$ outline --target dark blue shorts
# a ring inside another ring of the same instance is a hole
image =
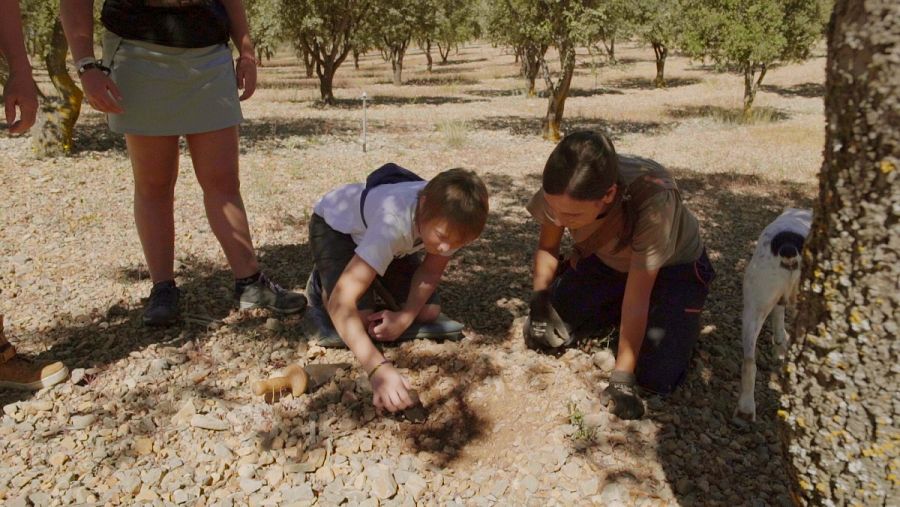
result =
[[[664,267],[660,269],[651,295],[646,334],[642,344],[635,373],[639,384],[644,388],[660,394],[669,394],[684,380],[700,329],[700,314],[705,304],[709,285],[716,275],[705,250],[696,262]],[[573,330],[576,337],[590,336],[619,325],[627,275],[612,269],[594,255],[579,261],[575,268],[566,267],[551,286],[552,304],[561,317]]]

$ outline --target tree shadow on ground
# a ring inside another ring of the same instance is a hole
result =
[[[824,97],[825,91],[825,86],[823,83],[808,82],[786,87],[782,87],[775,85],[762,85],[762,90],[766,92],[775,93],[781,96],[786,97],[818,98]]]
[[[471,95],[482,97],[488,97],[492,98],[516,96],[525,98],[526,94],[524,87],[520,88],[506,89],[482,89],[466,90],[465,93]]]
[[[412,96],[408,97],[396,96],[387,96],[378,95],[367,98],[367,107],[386,106],[395,106],[400,107],[407,106],[461,104],[476,102],[485,102],[484,100],[472,99],[468,99],[463,97],[447,96]],[[362,109],[362,100],[358,98],[352,99],[336,99],[333,104],[326,104],[319,101],[315,103],[315,107],[323,109],[337,108],[351,110]]]
[[[647,397],[648,417],[659,424],[655,449],[641,448],[641,438],[627,438],[639,426],[633,423],[612,421],[608,430],[588,441],[579,443],[576,450],[601,470],[610,468],[619,453],[639,457],[656,454],[679,505],[730,505],[745,504],[790,505],[786,478],[782,472],[785,465],[776,428],[778,393],[767,380],[780,370],[767,326],[760,338],[757,350],[758,379],[756,387],[757,421],[753,424],[731,420],[739,389],[742,352],[740,343],[742,274],[760,231],[786,207],[810,207],[813,187],[785,181],[773,182],[760,177],[718,173],[703,173],[681,170],[675,174],[687,205],[699,218],[707,249],[717,272],[702,318],[703,327],[686,381],[669,398]],[[585,385],[598,396],[606,376],[597,372],[585,379]],[[785,479],[760,485],[753,478],[762,473],[767,477]],[[663,484],[649,476],[646,481],[653,495]],[[628,472],[639,477],[645,472],[635,469]]]
[[[583,88],[571,88],[567,97],[591,97],[603,95],[623,95],[622,91],[611,88],[593,88],[589,89]],[[547,96],[546,89],[539,94],[542,98]]]
[[[614,62],[610,62],[609,59],[605,57],[599,57],[599,60],[592,60],[588,57],[587,59],[576,64],[576,69],[587,69],[592,70],[607,67],[614,67],[622,65],[628,65],[648,60],[644,59],[634,58],[629,57],[625,58],[619,58]]]
[[[72,151],[72,155],[75,155],[86,152],[114,152],[120,154],[127,154],[127,150],[124,135],[112,132],[109,127],[104,117],[93,116],[84,119],[76,124],[73,134]]]
[[[449,75],[445,76],[430,76],[409,78],[403,80],[403,86],[433,86],[456,85],[474,85],[481,82],[477,79],[471,78],[459,75]],[[377,81],[376,84],[385,85],[393,84],[393,80],[385,80],[381,81]]]
[[[564,119],[563,127],[565,131],[572,131],[585,129],[602,131],[610,135],[613,139],[617,139],[626,134],[640,133],[648,135],[657,135],[673,127],[671,123],[655,122],[610,121],[598,118],[573,117]],[[540,135],[542,119],[538,117],[500,116],[493,116],[472,121],[473,128],[481,130],[506,131],[512,135],[521,136],[533,136]]]
[[[160,328],[144,326],[141,320],[146,299],[135,301],[121,300],[104,309],[97,308],[85,315],[62,314],[55,317],[51,326],[13,336],[13,341],[51,344],[52,349],[37,355],[36,360],[50,359],[63,361],[69,368],[95,368],[102,371],[115,362],[155,344],[161,347],[178,347],[190,342],[203,342],[225,325],[236,332],[258,337],[268,315],[267,311],[255,310],[239,313],[233,308],[234,280],[228,268],[193,256],[179,258],[176,275],[181,294],[181,320],[173,326]],[[311,266],[308,246],[304,244],[264,246],[257,251],[260,264],[270,277],[286,287],[304,287]],[[149,277],[144,266],[121,266],[108,275],[121,283],[145,283],[149,294]],[[30,398],[32,393],[1,390],[0,405]],[[286,317],[287,327],[296,325],[301,317]],[[296,339],[299,334],[286,333]]]
[[[751,124],[770,123],[784,121],[790,118],[790,114],[782,110],[769,107],[754,107],[749,118],[745,118],[743,110],[739,108],[728,108],[717,106],[703,105],[701,106],[687,106],[667,109],[667,114],[675,119],[708,118],[727,124]]]
[[[240,125],[240,144],[242,151],[261,149],[284,147],[299,149],[321,136],[334,136],[355,139],[361,128],[361,121],[352,121],[343,119],[323,118],[295,118],[287,120],[281,118],[267,117],[263,118],[246,120]],[[370,127],[379,127],[379,122],[370,121]]]
[[[488,58],[481,57],[479,58],[468,59],[460,58],[454,59],[450,58],[445,62],[441,62],[440,58],[436,58],[434,63],[437,68],[433,71],[444,70],[440,68],[445,68],[449,66],[460,65],[483,62],[488,61]]]
[[[470,443],[486,436],[487,418],[469,403],[469,394],[490,378],[500,375],[500,367],[471,344],[417,340],[394,345],[384,345],[385,353],[397,366],[411,370],[416,388],[427,395],[427,419],[419,423],[399,417],[376,417],[370,402],[371,392],[365,382],[362,386],[349,380],[331,385],[309,396],[309,411],[339,419],[346,428],[343,433],[387,430],[400,433],[399,440],[407,442],[405,450],[417,455],[424,453],[431,464],[443,467],[452,464]],[[515,317],[521,313],[530,284],[530,245],[536,238],[537,228],[526,215],[523,207],[541,182],[532,175],[522,182],[506,175],[489,173],[482,177],[490,191],[493,210],[481,238],[455,255],[439,287],[444,313],[464,323],[475,336],[467,339],[474,343],[496,343],[504,340]],[[307,445],[325,447],[327,438],[339,439],[341,434],[322,435]],[[282,252],[278,257],[290,257]],[[356,362],[348,353],[348,360]]]
[[[139,426],[131,434],[159,438],[173,427],[168,422],[186,399],[200,399],[202,410],[237,424],[255,425],[259,403],[247,404],[246,388],[251,376],[278,368],[296,359],[297,347],[306,350],[308,325],[298,317],[280,318],[282,329],[276,333],[267,328],[268,311],[233,312],[233,279],[226,267],[190,256],[179,259],[177,277],[182,293],[182,322],[165,329],[148,328],[141,325],[142,301],[121,301],[83,316],[61,315],[51,326],[12,337],[16,342],[38,338],[53,348],[39,357],[62,360],[71,368],[87,368],[91,372],[77,385],[68,383],[53,388],[79,392],[97,390],[90,396],[102,405],[107,385],[130,381],[137,385],[116,402],[120,415],[91,411],[101,419],[108,417]],[[315,421],[316,429],[303,438],[307,449],[332,446],[345,434],[374,431],[400,432],[399,442],[413,453],[425,452],[433,465],[445,466],[454,462],[471,442],[486,437],[487,419],[470,401],[470,392],[500,373],[500,367],[476,348],[462,344],[419,340],[385,348],[399,367],[413,370],[417,388],[428,395],[428,417],[423,423],[376,415],[370,401],[371,392],[364,375],[342,375],[308,395],[270,405],[269,428],[256,435],[261,450],[282,430],[292,435],[308,426],[304,421]],[[486,174],[484,178],[491,191],[493,210],[483,238],[457,254],[441,286],[445,312],[463,322],[476,335],[468,340],[488,343],[503,340],[515,316],[521,313],[529,284],[530,256],[527,246],[533,243],[537,230],[522,208],[540,181],[532,175],[523,182],[501,174]],[[289,288],[303,287],[312,264],[307,242],[285,245],[265,245],[259,249],[260,263],[271,277]],[[105,447],[106,455],[98,458],[98,466],[117,468],[121,464],[148,463],[134,449],[130,438]],[[146,370],[150,359],[160,356],[188,363],[191,374],[174,376]],[[123,265],[107,275],[123,284],[146,283],[147,273],[143,266]],[[1,392],[0,404],[29,399],[31,393]],[[133,366],[121,368],[111,366],[127,358]],[[157,403],[162,395],[174,396],[175,402]],[[354,363],[354,372],[360,372],[348,351],[341,356]],[[44,440],[49,446],[58,434],[47,434]],[[239,380],[238,387],[227,387],[234,378]],[[280,347],[284,354],[268,353]],[[247,371],[248,353],[253,367]]]
[[[612,86],[616,88],[650,90],[674,88],[694,85],[700,83],[702,79],[696,78],[665,78],[666,86],[663,88],[656,88],[655,79],[638,77],[634,77],[615,81],[608,83]]]

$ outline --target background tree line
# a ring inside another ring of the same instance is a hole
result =
[[[447,63],[452,49],[471,41],[485,38],[513,53],[519,63],[526,97],[536,96],[539,82],[548,101],[541,134],[552,141],[560,137],[566,102],[579,55],[577,48],[586,48],[591,58],[603,58],[614,65],[616,43],[627,40],[640,42],[652,50],[656,61],[655,86],[666,87],[665,68],[667,56],[677,51],[699,61],[711,62],[717,69],[744,75],[744,115],[750,117],[755,96],[768,70],[778,64],[808,59],[811,49],[821,38],[832,0],[646,0],[638,3],[625,0],[424,0],[416,2],[397,0],[244,0],[259,59],[265,63],[281,45],[290,45],[304,64],[307,77],[318,77],[321,100],[328,105],[335,104],[334,77],[350,55],[357,67],[359,56],[377,50],[391,66],[393,84],[402,86],[405,55],[413,44],[424,52],[430,72],[437,56],[438,65]],[[43,157],[66,154],[71,150],[72,132],[80,111],[82,95],[66,66],[67,46],[58,18],[58,0],[22,0],[27,42],[34,66],[46,70],[55,91],[43,97],[41,121],[33,134],[36,152]]]

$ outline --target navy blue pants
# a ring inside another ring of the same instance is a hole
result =
[[[696,262],[664,267],[660,269],[651,294],[646,335],[642,344],[635,373],[640,386],[658,394],[669,394],[684,380],[700,329],[700,315],[707,297],[709,284],[716,275],[705,251]],[[579,261],[575,268],[566,267],[550,287],[552,304],[560,316],[571,328],[577,337],[585,337],[619,325],[627,275],[610,268],[594,255]]]

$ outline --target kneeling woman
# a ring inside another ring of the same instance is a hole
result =
[[[524,337],[530,345],[555,348],[569,345],[576,337],[589,336],[614,325],[620,326],[615,367],[602,399],[618,417],[629,419],[640,418],[645,411],[635,386],[660,394],[670,394],[684,379],[699,332],[699,319],[714,272],[701,241],[697,219],[683,204],[673,177],[666,169],[652,160],[616,154],[611,141],[601,133],[584,131],[567,135],[552,152],[543,171],[542,187],[526,207],[542,226],[534,263],[533,293]],[[572,255],[564,261],[558,257],[564,230],[569,229],[575,244]]]

